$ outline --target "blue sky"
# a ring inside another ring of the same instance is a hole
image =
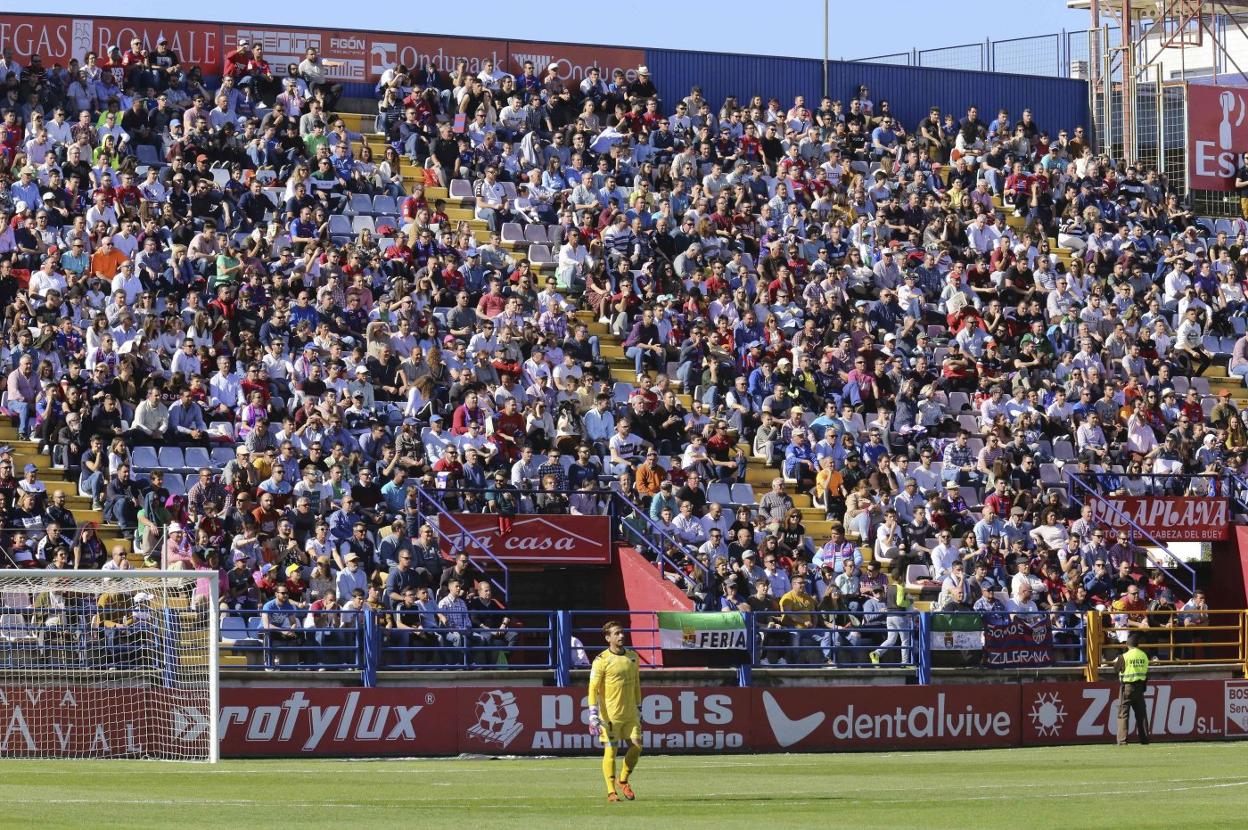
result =
[[[733,0],[713,6],[727,10],[719,24],[704,2],[674,3],[669,0],[630,0],[617,6],[622,12],[603,14],[593,3],[550,0],[531,2],[419,2],[408,5],[377,0],[365,3],[280,0],[214,0],[200,8],[212,8],[217,20],[352,28],[685,49],[822,57],[822,0],[792,0],[774,5]],[[1049,33],[1087,28],[1088,13],[1067,10],[1062,0],[896,0],[888,5],[854,0],[831,0],[832,18],[829,57],[851,59],[895,52]],[[131,0],[107,12],[143,18],[193,18],[186,5],[150,0]],[[48,0],[39,10],[49,13],[92,14],[101,12],[98,0]],[[769,8],[785,10],[781,15],[759,14]]]

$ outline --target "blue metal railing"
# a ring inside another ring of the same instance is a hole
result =
[[[470,612],[472,623],[466,629],[426,620],[417,621],[418,628],[399,627],[397,622],[405,613],[400,605],[388,613],[393,623],[383,632],[382,660],[385,668],[393,670],[412,669],[506,668],[553,669],[557,661],[556,635],[556,611],[516,611]],[[411,616],[426,617],[428,613],[413,608]],[[379,618],[386,612],[376,612]]]
[[[610,490],[612,499],[618,506],[620,524],[626,521],[639,519],[644,530],[640,535],[632,533],[624,527],[621,532],[630,539],[634,539],[648,548],[661,575],[667,579],[666,568],[683,577],[687,574],[682,563],[674,562],[667,554],[663,543],[679,551],[687,551],[687,546],[662,528],[658,523],[651,518],[648,511],[643,509],[622,493]],[[691,564],[701,583],[709,584],[710,570],[690,554],[685,559]]]
[[[460,628],[453,619],[439,619],[439,611],[412,607],[401,628],[397,623],[404,610],[400,605],[392,609],[340,609],[312,612],[302,608],[292,613],[295,625],[265,629],[262,609],[230,611],[222,621],[226,647],[250,659],[244,669],[343,670],[364,672],[364,686],[375,686],[378,670],[423,670],[477,668],[509,668],[554,669],[557,661],[555,611],[469,611],[470,624]],[[229,618],[236,617],[242,624],[229,622]]]
[[[747,636],[741,649],[664,649],[657,612],[620,610],[469,612],[473,623],[462,628],[440,619],[414,629],[400,629],[390,624],[395,610],[367,608],[312,612],[300,609],[293,638],[263,629],[261,610],[231,611],[223,618],[221,647],[249,656],[248,669],[262,669],[359,671],[363,685],[375,687],[379,670],[532,669],[552,671],[558,685],[569,685],[573,669],[585,669],[603,648],[602,625],[611,620],[622,625],[645,670],[667,666],[732,668],[741,686],[751,685],[753,670],[760,668],[889,668],[913,673],[919,685],[931,683],[933,669],[947,666],[973,669],[983,664],[982,622],[987,615],[972,611],[920,612],[896,609],[865,611],[855,602],[844,609],[807,612],[741,611]],[[1060,610],[1029,612],[1027,617],[1047,616],[1051,622],[1054,667],[1085,667],[1088,648],[1084,614]],[[19,647],[9,642],[0,651],[4,656]],[[437,610],[413,610],[413,616],[436,614]],[[949,626],[950,619],[964,620],[963,625]]]
[[[420,498],[420,513],[425,513],[425,505],[432,507],[439,518],[439,522],[430,524],[436,532],[450,541],[453,552],[469,552],[469,563],[480,573],[486,576],[497,590],[501,591],[501,597],[504,601],[509,597],[510,579],[509,569],[478,536],[470,531],[450,513],[440,501],[420,486],[413,483],[413,487]],[[474,546],[488,557],[501,574],[501,584],[490,575],[487,570],[480,562],[475,560],[469,550],[469,546]],[[459,530],[458,537],[440,526],[442,518]]]
[[[1166,577],[1189,596],[1195,591],[1197,580],[1196,572],[1191,566],[1177,557],[1166,545],[1140,526],[1128,515],[1117,507],[1112,500],[1104,497],[1078,476],[1079,475],[1066,475],[1068,500],[1076,501],[1076,493],[1085,493],[1100,505],[1107,514],[1122,523],[1127,529],[1133,543],[1136,537],[1161,550],[1168,559],[1170,567],[1163,563],[1146,548],[1140,545],[1151,564],[1159,569]],[[1176,565],[1186,572],[1186,581],[1171,570]],[[1081,503],[1086,499],[1078,498]],[[1108,522],[1100,520],[1108,526]]]
[[[371,610],[342,608],[315,611],[295,606],[294,610],[268,611],[262,609],[230,611],[221,618],[222,638],[234,652],[248,658],[247,668],[264,669],[329,669],[361,671],[366,668],[366,622]],[[269,617],[270,626],[265,625],[266,613]]]
[[[1228,494],[1231,499],[1232,506],[1240,512],[1248,513],[1248,480],[1237,473],[1230,473],[1228,476]]]

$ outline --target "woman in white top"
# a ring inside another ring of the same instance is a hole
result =
[[[1044,544],[1050,549],[1058,549],[1069,537],[1069,533],[1064,523],[1061,522],[1055,510],[1049,509],[1044,512],[1042,523],[1033,528],[1029,534],[1033,540]]]

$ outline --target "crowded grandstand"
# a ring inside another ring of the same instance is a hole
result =
[[[1248,369],[1245,221],[1201,218],[1158,171],[1106,155],[1080,123],[1050,124],[984,99],[902,124],[882,88],[782,100],[750,88],[718,101],[666,83],[643,66],[570,78],[558,65],[388,66],[365,108],[330,77],[315,47],[287,66],[269,64],[262,44],[240,38],[209,78],[160,39],[54,66],[0,58],[0,303],[5,310],[6,409],[16,433],[0,453],[0,497],[7,568],[216,570],[226,636],[265,635],[264,665],[357,666],[354,609],[382,611],[391,667],[424,663],[525,661],[493,556],[446,547],[462,514],[496,514],[501,535],[516,515],[610,515],[616,536],[654,564],[700,611],[748,610],[770,625],[863,631],[764,641],[763,662],[912,665],[910,633],[892,630],[896,612],[913,606],[999,615],[1048,610],[1078,629],[1092,609],[1109,610],[1124,630],[1159,612],[1174,626],[1208,624],[1207,607],[1177,557],[1095,514],[1093,501],[1126,496],[1221,496],[1248,459],[1248,423],[1235,398]]]

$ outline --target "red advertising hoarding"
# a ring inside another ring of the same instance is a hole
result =
[[[222,57],[220,49],[221,26],[210,23],[158,21],[112,18],[53,16],[0,15],[0,48],[12,48],[17,61],[26,66],[32,54],[39,54],[48,68],[58,64],[65,67],[72,58],[82,61],[87,53],[93,51],[103,58],[111,45],[128,51],[132,38],[139,37],[147,49],[154,49],[160,37],[167,38],[171,48],[185,66],[197,65],[207,74],[219,73]]]
[[[552,565],[605,565],[611,562],[611,523],[607,516],[540,515],[517,515],[511,518],[510,527],[505,530],[500,526],[500,516],[492,514],[453,514],[455,519],[505,564]],[[453,522],[441,521],[442,551],[448,558],[462,549],[474,556],[481,554],[477,545]]]
[[[237,757],[296,756],[390,756],[455,754],[458,740],[457,689],[378,688],[247,688],[222,688],[219,726],[222,755]]]
[[[599,66],[608,82],[617,67],[634,79],[636,69],[645,61],[643,49],[481,38],[464,38],[242,23],[226,24],[60,15],[0,15],[0,47],[12,48],[18,61],[25,66],[31,54],[39,54],[48,66],[67,63],[73,57],[81,61],[89,50],[102,56],[111,45],[127,50],[131,39],[137,35],[150,50],[163,35],[185,66],[198,66],[207,75],[219,75],[225,56],[243,38],[262,45],[275,74],[281,77],[288,63],[298,63],[309,46],[319,49],[329,78],[342,83],[372,83],[397,61],[417,70],[430,64],[445,73],[454,69],[461,58],[475,74],[488,59],[500,70],[518,75],[527,59],[533,62],[540,77],[551,62],[558,65],[560,78],[579,84],[591,66]]]
[[[1248,150],[1248,89],[1200,84],[1187,84],[1187,108],[1189,172],[1189,184],[1193,189],[1232,191],[1235,172],[1240,167],[1240,155]]]
[[[653,752],[707,754],[727,752],[929,750],[1111,742],[1116,734],[1117,685],[1068,682],[995,685],[754,688],[646,687],[641,701],[646,748]],[[222,755],[235,757],[452,755],[463,753],[520,755],[591,754],[598,750],[597,738],[589,732],[586,688],[496,686],[461,688],[223,688],[220,726]],[[1152,735],[1158,740],[1211,740],[1248,737],[1248,679],[1151,682],[1147,697]],[[124,737],[124,725],[103,726]]]
[[[144,687],[98,688],[87,686],[11,686],[0,687],[0,720],[3,724],[0,746],[6,757],[115,757],[128,755],[138,757],[188,757],[196,747],[201,754],[206,751],[210,724],[206,711],[193,704],[174,700],[171,691]],[[171,749],[169,737],[178,742]]]
[[[817,688],[784,688],[758,691],[750,748],[755,751],[871,751],[897,749],[931,749],[1017,746],[1020,734],[1017,686],[968,685],[964,686],[897,686]]]
[[[534,63],[536,73],[540,78],[551,63],[557,64],[559,77],[565,81],[578,84],[587,76],[589,68],[598,67],[604,80],[610,82],[616,69],[623,71],[630,80],[636,80],[636,70],[645,63],[644,50],[619,47],[603,47],[545,43],[525,41],[512,41],[508,43],[509,63],[502,69],[514,75],[520,74],[526,61]]]
[[[1199,740],[1248,737],[1248,680],[1194,680],[1190,681],[1153,681],[1148,684],[1146,699],[1149,716],[1149,731],[1154,740]],[[1031,683],[1022,687],[1023,743],[1028,745],[1094,743],[1104,743],[1114,740],[1117,732],[1118,696],[1117,683]],[[1134,716],[1130,718],[1132,741],[1135,734]]]
[[[1159,541],[1212,541],[1228,539],[1229,506],[1227,498],[1189,497],[1109,497],[1102,501],[1098,499],[1089,502],[1097,519],[1117,530],[1126,531],[1131,529],[1124,515]]]

